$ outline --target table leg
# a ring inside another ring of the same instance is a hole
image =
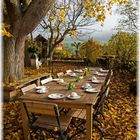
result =
[[[92,140],[92,105],[88,106],[90,105],[87,105],[86,110],[86,140]]]
[[[30,139],[29,132],[28,119],[27,114],[26,116],[26,112],[24,108],[23,103],[21,103],[21,108],[22,122],[23,132],[24,136],[24,140],[29,140]]]

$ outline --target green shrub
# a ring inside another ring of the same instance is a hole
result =
[[[62,59],[71,57],[72,55],[69,51],[61,50],[55,50],[53,54],[54,58],[57,56],[57,59]]]
[[[83,43],[79,50],[79,54],[81,58],[87,58],[91,63],[95,64],[96,63],[96,59],[103,54],[103,46],[100,44],[101,43],[94,40],[88,40],[87,42]]]
[[[109,41],[107,47],[106,45],[106,50],[105,50],[107,54],[114,55],[116,56],[115,60],[114,67],[115,68],[119,70],[120,70],[124,71],[123,70],[132,72],[136,72],[137,66],[136,62],[137,56],[137,34],[135,33],[122,32],[118,32],[115,36],[114,34]]]
[[[32,53],[40,54],[41,50],[41,47],[39,46],[35,43],[33,43],[31,47],[28,48],[28,50],[31,54]]]

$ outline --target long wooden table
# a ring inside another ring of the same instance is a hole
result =
[[[55,103],[59,106],[62,107],[71,108],[82,109],[86,109],[86,140],[92,140],[92,120],[93,106],[96,100],[96,98],[99,92],[95,93],[88,93],[84,91],[81,87],[84,83],[89,83],[94,87],[95,87],[100,90],[103,83],[105,79],[105,77],[97,77],[103,82],[99,84],[93,84],[90,79],[92,77],[86,76],[79,82],[74,82],[75,86],[73,90],[71,91],[67,90],[67,86],[62,84],[58,84],[57,82],[53,82],[47,83],[48,88],[49,86],[48,92],[41,94],[37,94],[35,90],[27,92],[28,93],[20,97],[20,100],[22,104],[23,99],[24,100],[38,101],[45,102],[50,102]],[[48,95],[54,93],[61,93],[67,96],[70,94],[71,94],[72,91],[76,92],[82,97],[79,99],[73,100],[66,98],[68,97],[61,99],[54,99],[56,100],[50,99],[48,97]],[[28,139],[27,135],[28,137],[29,130],[27,118],[23,105],[22,106],[21,110],[22,114],[23,124],[24,138],[25,140]],[[70,79],[64,78],[65,81],[67,81]],[[71,81],[73,80],[72,78]]]

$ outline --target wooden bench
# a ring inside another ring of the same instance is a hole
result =
[[[22,81],[17,81],[14,85],[10,85],[6,86],[8,85],[3,86],[3,96],[5,101],[7,101],[11,100],[19,93],[21,88],[30,84],[31,84],[35,83],[38,87],[40,85],[40,81],[44,79],[50,75],[51,74],[46,73],[44,74],[40,74],[31,76],[27,78],[20,80]]]

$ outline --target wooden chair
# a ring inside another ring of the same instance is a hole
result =
[[[42,85],[52,81],[53,78],[51,76],[49,77],[44,79],[40,81]]]
[[[108,95],[109,89],[109,87],[105,87],[107,88],[100,92],[104,92],[101,95],[103,96],[98,97],[94,106],[93,107],[93,127],[95,130],[96,128],[99,133],[100,133],[101,137],[103,137],[103,133],[99,127],[98,125],[102,126],[98,116],[101,115],[101,116],[103,115],[100,111]],[[76,125],[75,126],[75,121],[76,120],[72,121],[72,123],[76,129],[76,133],[71,136],[70,139],[71,139],[78,134],[82,132],[82,134],[85,130],[84,124],[86,123],[86,110],[84,109],[79,109],[73,114],[73,118],[77,119],[79,120],[80,118],[80,120],[78,124]]]
[[[43,130],[47,130],[55,139],[55,135],[52,134],[53,129],[54,130],[58,130],[58,133],[62,140],[66,140],[66,133],[65,133],[70,122],[72,118],[71,114],[70,113],[66,115],[62,116],[60,116],[60,115],[57,104],[51,103],[42,102],[34,101],[23,101],[23,105],[25,109],[27,116],[29,124],[30,129],[34,130],[32,131]]]
[[[21,89],[22,93],[25,94],[26,94],[27,91],[31,90],[36,88],[36,84],[31,84],[22,88]]]
[[[97,116],[99,113],[103,118],[104,119],[103,113],[103,109],[104,103],[108,96],[109,90],[109,86],[105,87],[101,92],[103,92],[99,95],[101,96],[98,96],[96,102],[93,107],[94,111],[94,113],[95,115],[93,116]]]

